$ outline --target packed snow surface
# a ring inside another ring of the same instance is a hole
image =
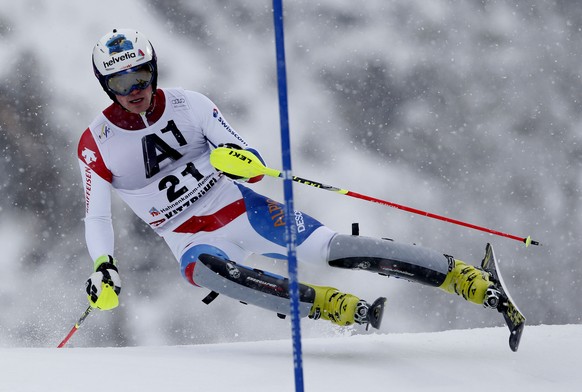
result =
[[[508,329],[500,327],[427,333],[377,334],[303,340],[304,391],[472,391],[578,391],[582,377],[579,367],[582,349],[582,325],[527,326],[518,353],[511,352],[507,344]],[[68,391],[101,392],[106,390],[151,392],[168,391],[295,391],[291,340],[264,341],[186,346],[150,346],[115,348],[76,348],[72,345],[66,348],[18,348],[0,349],[0,392]]]

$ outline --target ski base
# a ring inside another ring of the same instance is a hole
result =
[[[494,254],[492,246],[488,243],[486,247],[486,252],[481,265],[482,269],[490,274],[495,286],[501,293],[501,297],[497,309],[502,315],[510,331],[509,341],[509,345],[512,351],[517,352],[525,325],[526,319],[520,311],[508,292],[499,270],[499,266]]]

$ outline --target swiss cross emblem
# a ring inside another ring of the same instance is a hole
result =
[[[81,154],[83,158],[88,165],[97,160],[96,153],[91,150],[87,148],[85,148],[82,152]]]

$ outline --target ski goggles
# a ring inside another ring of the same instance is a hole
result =
[[[143,90],[152,84],[154,74],[152,65],[148,63],[140,66],[131,68],[125,71],[111,75],[106,78],[106,84],[109,90],[113,92],[115,95],[126,96],[136,89]]]

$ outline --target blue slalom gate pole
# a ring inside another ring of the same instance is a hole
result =
[[[291,166],[290,136],[289,127],[286,74],[286,67],[284,43],[283,12],[282,0],[273,0],[273,9],[277,67],[278,90],[279,102],[283,176],[285,213],[288,259],[289,288],[291,313],[294,366],[295,384],[295,391],[304,392],[301,337],[299,310],[299,287],[297,269],[296,246],[296,237],[297,231],[294,217],[293,196],[293,186]]]

